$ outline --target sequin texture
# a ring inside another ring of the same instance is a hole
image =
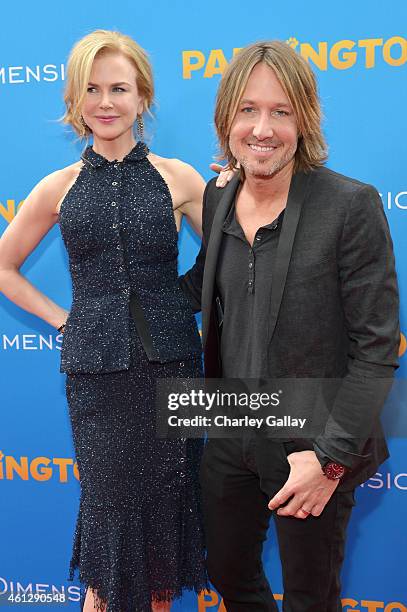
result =
[[[67,395],[81,483],[81,497],[71,565],[71,578],[77,571],[85,591],[88,586],[97,591],[100,601],[107,602],[109,612],[151,612],[151,600],[166,601],[179,597],[184,589],[201,590],[207,586],[200,509],[198,469],[202,450],[201,440],[164,440],[155,437],[155,385],[158,378],[202,376],[199,338],[191,308],[177,281],[177,236],[170,193],[163,179],[147,158],[148,149],[139,142],[123,162],[109,162],[89,148],[84,153],[84,166],[61,206],[60,225],[69,256],[73,288],[73,303],[64,338],[62,369],[67,372]],[[146,318],[153,345],[153,356],[149,359],[129,311],[129,299],[135,292]]]
[[[88,147],[83,155],[84,167],[61,205],[60,216],[61,234],[68,250],[73,292],[73,304],[66,324],[61,359],[62,371],[73,373],[110,372],[128,368],[130,364],[129,303],[131,293],[137,295],[149,328],[152,341],[152,360],[163,363],[198,356],[201,352],[201,343],[190,304],[178,283],[177,260],[177,232],[173,213],[171,196],[164,180],[147,158],[148,148],[139,142],[121,163],[108,161]]]

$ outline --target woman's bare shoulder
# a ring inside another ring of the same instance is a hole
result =
[[[166,158],[150,153],[148,157],[151,162],[161,174],[169,186],[172,196],[175,209],[190,201],[201,201],[205,184],[204,180],[197,170],[187,163],[178,159]]]
[[[58,214],[60,204],[71,187],[75,182],[83,166],[83,162],[81,160],[70,165],[55,171],[45,176],[34,188],[28,198],[37,200],[46,201],[48,205],[55,208],[55,212]]]
[[[70,183],[74,182],[78,176],[83,165],[81,160],[70,165],[52,172],[46,176],[38,183],[37,187],[40,187],[44,190],[55,192],[55,193],[63,191],[68,187],[69,188]]]
[[[149,153],[148,157],[150,161],[159,171],[163,171],[175,178],[183,180],[191,178],[192,180],[198,176],[200,176],[193,166],[179,159],[163,157],[153,153]]]
[[[54,200],[56,196],[59,199],[65,190],[69,189],[69,185],[76,180],[82,166],[82,162],[77,162],[61,169],[56,170],[42,178],[33,189],[29,197],[34,196],[41,196],[45,195]]]

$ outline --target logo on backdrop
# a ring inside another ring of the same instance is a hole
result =
[[[17,213],[20,209],[24,202],[24,199],[18,202],[13,199],[7,199],[4,203],[0,201],[0,216],[3,217],[6,222],[9,223],[13,220]]]
[[[61,63],[59,64],[43,64],[31,65],[9,66],[0,66],[0,85],[10,84],[8,85],[28,84],[38,82],[46,82],[65,81],[65,65]]]
[[[35,582],[24,583],[17,581],[8,579],[0,576],[0,595],[3,601],[7,596],[14,595],[21,595],[38,594],[38,595],[50,593],[54,595],[64,595],[67,600],[73,602],[80,602],[80,587],[72,585],[56,585],[48,583],[33,583]]]
[[[46,336],[38,334],[15,334],[13,337],[3,333],[1,336],[1,349],[5,351],[50,350],[62,350],[63,334],[56,334],[58,335],[50,334]]]
[[[71,458],[50,458],[42,456],[32,458],[25,456],[16,457],[5,454],[0,450],[0,480],[34,480],[40,482],[52,480],[62,483],[66,483],[74,479],[79,480],[79,473],[77,463]]]
[[[346,70],[356,66],[366,69],[372,69],[379,65],[386,64],[391,67],[400,67],[407,63],[407,38],[396,35],[386,39],[382,38],[372,38],[356,40],[344,39],[330,43],[326,41],[312,42],[303,42],[294,37],[289,37],[286,42],[314,67],[322,71],[326,71],[331,68],[338,70]],[[236,46],[226,55],[223,49],[213,49],[207,54],[200,50],[183,50],[182,57],[183,79],[192,79],[192,72],[204,78],[210,78],[223,72],[228,63],[227,57],[233,57],[241,48]]]
[[[388,210],[391,210],[395,208],[402,210],[407,210],[407,191],[403,191],[395,192],[388,191],[383,193],[379,193],[382,199],[384,208]]]
[[[372,600],[362,600],[358,601],[352,598],[342,598],[342,606],[343,612],[407,612],[407,606],[400,602],[388,602]]]
[[[361,600],[359,601],[352,598],[342,598],[342,608],[343,612],[407,612],[407,608],[406,605],[400,602],[389,602],[369,600]],[[207,612],[209,609],[214,612],[226,612],[226,609],[220,596],[214,591],[206,591],[198,596],[198,612]],[[282,601],[284,596],[280,594],[274,594],[275,601]]]
[[[212,591],[204,591],[197,597],[198,607],[198,612],[206,612],[210,608],[215,612],[226,612],[226,609],[224,605],[223,600],[220,596],[216,591],[210,590]],[[283,597],[281,594],[273,594],[275,601],[282,601]]]
[[[405,336],[402,332],[400,335],[399,358],[400,357],[401,357],[405,354],[407,346],[407,341]]]
[[[377,472],[375,475],[370,478],[364,483],[360,485],[362,488],[377,489],[375,490],[384,489],[388,490],[391,489],[396,489],[400,491],[407,491],[407,473],[397,473],[385,472],[381,473]]]
[[[357,64],[367,69],[372,69],[381,62],[393,67],[399,67],[407,63],[407,38],[400,36],[393,36],[387,39],[375,38],[355,40],[346,39],[337,41],[332,44],[325,41],[315,43],[301,42],[294,37],[290,37],[286,42],[306,60],[321,70],[326,71],[330,67],[340,70],[345,70],[351,68]]]

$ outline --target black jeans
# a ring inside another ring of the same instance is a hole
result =
[[[283,443],[252,437],[241,439],[211,439],[205,449],[201,472],[205,527],[208,553],[208,570],[211,581],[222,596],[228,612],[276,612],[278,608],[264,573],[261,558],[271,513],[267,506],[268,502],[287,480],[289,468]],[[342,612],[340,600],[340,571],[343,559],[346,529],[354,502],[353,492],[335,492],[320,517],[310,516],[304,520],[288,517],[280,517],[274,512],[283,576],[284,593],[283,612]]]

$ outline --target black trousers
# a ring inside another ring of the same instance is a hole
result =
[[[279,442],[253,437],[241,439],[211,439],[206,446],[201,471],[204,517],[208,555],[207,563],[210,580],[222,596],[228,612],[277,612],[278,608],[264,573],[261,556],[271,514],[275,520],[283,575],[284,597],[283,612],[341,612],[340,593],[340,572],[344,554],[345,533],[354,502],[353,492],[335,492],[320,517],[310,516],[304,520],[291,517],[281,517],[267,509],[268,502],[287,480],[289,471],[284,445]]]

